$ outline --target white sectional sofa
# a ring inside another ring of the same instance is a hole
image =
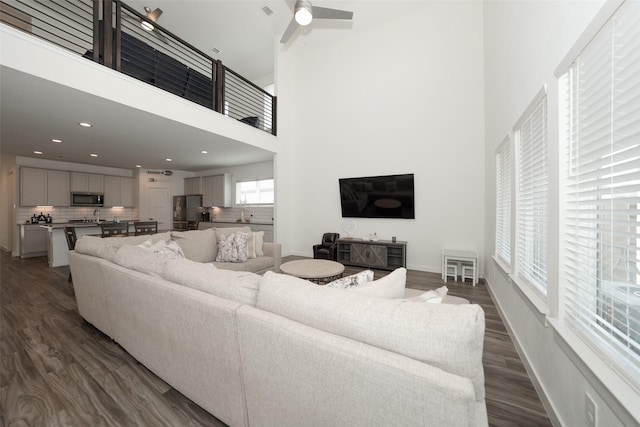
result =
[[[230,426],[487,426],[482,359],[485,314],[478,305],[428,304],[399,299],[374,298],[345,290],[319,286],[294,277],[268,272],[261,276],[254,273],[219,269],[211,264],[144,250],[124,240],[80,238],[69,258],[78,308],[82,317],[120,344],[128,352],[173,387]]]

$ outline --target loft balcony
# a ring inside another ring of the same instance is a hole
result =
[[[224,65],[170,32],[119,0],[61,0],[41,2],[30,0],[14,0],[10,2],[0,1],[1,12],[0,21],[73,52],[87,59],[118,71],[129,76],[271,134],[277,135],[276,116],[277,98]],[[142,22],[152,24],[153,31],[143,29]]]

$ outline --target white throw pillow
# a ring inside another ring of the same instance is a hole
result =
[[[183,251],[181,247],[176,241],[173,240],[163,246],[159,251],[161,253],[177,258],[185,258],[184,252]]]
[[[374,277],[374,274],[372,270],[365,270],[358,273],[348,276],[340,278],[329,283],[325,286],[335,288],[344,289],[362,285],[372,281]]]
[[[164,240],[160,240],[154,243],[149,239],[144,242],[135,246],[151,252],[158,252],[162,250],[166,245],[166,243]]]
[[[418,302],[437,303],[441,303],[446,295],[449,289],[445,286],[433,290],[428,291],[414,297],[408,298],[405,301]]]
[[[264,235],[264,231],[257,231],[259,232],[254,232],[252,233],[254,237],[255,243],[255,247],[256,255],[257,257],[262,256],[264,256],[263,247]]]
[[[250,232],[251,233],[246,233],[247,235],[247,258],[251,259],[256,258],[256,245],[254,233]]]
[[[403,298],[405,293],[406,277],[406,268],[398,268],[380,279],[373,281],[361,286],[348,287],[346,290],[351,292],[355,292],[363,295],[380,298],[397,299]]]

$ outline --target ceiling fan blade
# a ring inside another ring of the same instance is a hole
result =
[[[340,19],[351,20],[353,17],[353,12],[342,10],[333,9],[314,6],[312,6],[313,16],[314,19]]]
[[[169,44],[169,40],[161,33],[156,29],[155,28],[152,32],[156,37],[166,44]]]
[[[295,18],[292,18],[280,41],[281,44],[287,43],[287,42],[295,32],[299,25],[296,21]]]

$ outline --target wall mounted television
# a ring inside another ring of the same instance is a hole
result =
[[[414,198],[414,174],[377,176],[353,178],[340,178],[339,181],[342,217],[347,218],[392,218],[415,219]]]

